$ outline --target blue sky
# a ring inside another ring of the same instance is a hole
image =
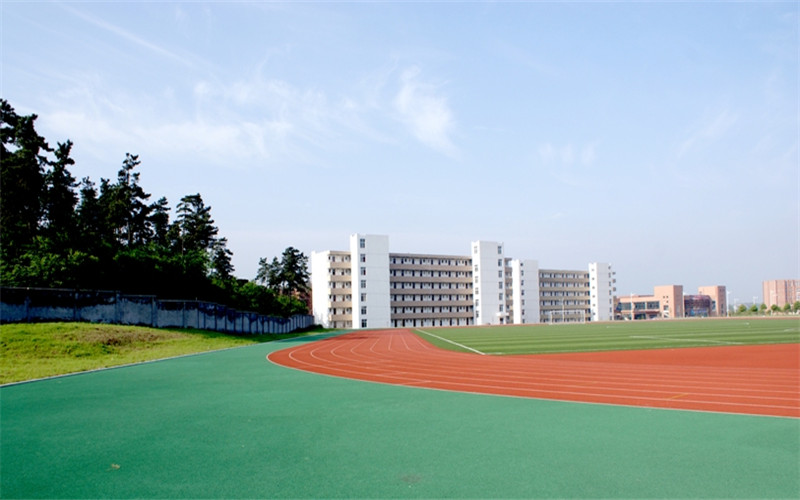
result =
[[[253,278],[260,257],[273,258],[289,245],[304,251],[346,249],[351,232],[389,234],[392,251],[467,255],[473,239],[504,241],[508,256],[538,260],[543,268],[585,269],[590,261],[610,261],[617,271],[618,294],[650,293],[655,284],[683,284],[688,294],[701,285],[725,284],[739,303],[761,300],[761,280],[799,277],[799,61],[798,2],[208,2],[2,2],[2,23],[0,93],[21,113],[38,113],[38,129],[51,143],[72,139],[75,177],[114,178],[127,151],[141,156],[141,185],[156,198],[166,196],[173,208],[182,196],[200,192],[234,255],[237,276]]]

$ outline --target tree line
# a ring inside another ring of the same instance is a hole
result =
[[[76,162],[70,157],[73,144],[70,139],[53,147],[35,131],[36,115],[20,116],[5,99],[0,99],[0,257],[0,281],[5,286],[118,290],[125,293],[154,295],[167,299],[193,299],[217,302],[231,307],[272,315],[287,316],[306,313],[309,288],[308,258],[296,248],[288,247],[279,258],[260,259],[258,273],[252,281],[234,278],[233,256],[211,215],[211,210],[199,193],[184,195],[176,206],[174,221],[170,216],[171,209],[165,196],[155,199],[142,186],[137,167],[142,163],[137,155],[127,153],[115,179],[100,178],[99,185],[86,176],[78,182],[69,170]]]
[[[772,315],[779,314],[787,314],[792,313],[797,314],[800,310],[800,301],[797,301],[792,304],[786,303],[782,308],[776,304],[774,304],[769,307],[763,303],[759,305],[753,304],[749,307],[745,305],[740,305],[734,310],[733,305],[729,309],[737,315],[765,315],[768,313]]]

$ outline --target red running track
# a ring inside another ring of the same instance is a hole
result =
[[[398,385],[465,392],[579,402],[800,418],[800,344],[780,344],[555,354],[496,356],[449,351],[436,347],[408,330],[395,329],[382,331],[364,331],[334,337],[271,353],[267,358],[277,364],[319,374]]]

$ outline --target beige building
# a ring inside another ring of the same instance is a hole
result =
[[[726,287],[717,285],[715,286],[702,286],[698,288],[699,295],[704,295],[709,297],[711,301],[711,310],[709,316],[716,317],[723,317],[728,315],[727,296]]]
[[[793,305],[795,302],[800,301],[800,280],[771,280],[762,282],[763,296],[763,302],[769,308],[775,305],[782,308],[787,304]]]
[[[726,286],[699,286],[697,295],[686,295],[682,285],[665,285],[654,287],[653,295],[639,295],[619,296],[618,301],[616,319],[641,319],[699,317],[721,317],[727,314]]]
[[[654,287],[653,295],[632,295],[619,297],[618,314],[619,319],[637,320],[642,319],[667,318],[684,318],[683,295],[683,285],[664,285]]]

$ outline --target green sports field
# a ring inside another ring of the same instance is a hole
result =
[[[547,325],[533,325],[461,328],[426,328],[418,329],[428,341],[442,348],[464,351],[476,351],[486,354],[526,354],[692,347],[776,343],[800,343],[800,318],[772,318],[679,320]]]
[[[800,419],[649,409],[448,392],[362,382],[312,374],[274,365],[265,358],[271,352],[314,340],[301,338],[0,388],[0,498],[799,498]]]

